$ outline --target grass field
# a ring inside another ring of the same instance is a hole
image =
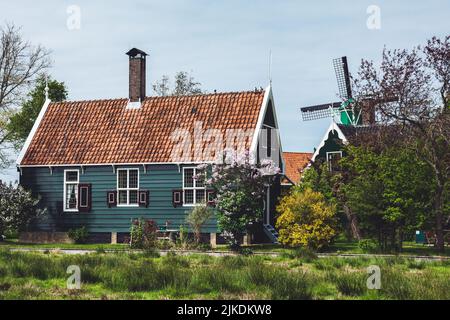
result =
[[[450,299],[450,261],[436,261],[430,262],[410,260],[403,258],[320,258],[293,251],[277,257],[255,256],[246,257],[242,256],[212,257],[200,254],[186,256],[170,255],[161,257],[157,254],[115,253],[95,253],[87,255],[67,255],[47,253],[14,252],[0,250],[0,299]],[[368,290],[366,284],[368,275],[366,269],[370,265],[378,265],[381,269],[381,290]],[[70,275],[65,272],[70,265],[80,266],[82,286],[80,290],[69,290],[66,286],[67,279]]]

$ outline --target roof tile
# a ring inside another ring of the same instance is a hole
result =
[[[289,180],[296,184],[300,182],[302,170],[307,166],[309,162],[313,155],[312,153],[300,152],[283,152],[283,157],[285,161],[285,174]]]

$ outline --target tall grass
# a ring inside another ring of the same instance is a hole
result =
[[[296,256],[280,258],[230,256],[224,257],[190,256],[180,256],[172,254],[162,257],[152,255],[120,253],[112,254],[62,255],[0,251],[0,299],[23,298],[60,298],[67,299],[116,297],[114,298],[164,297],[180,298],[187,297],[208,297],[278,299],[365,298],[398,299],[450,299],[450,266],[448,262],[417,262],[405,260],[377,259],[366,258],[362,259],[323,258],[319,259],[300,253]],[[69,275],[66,272],[68,265],[79,265],[83,290],[74,292],[65,289],[65,282]],[[366,286],[367,274],[365,269],[371,264],[378,264],[382,271],[381,277],[382,289],[374,291],[368,290]],[[295,262],[302,262],[294,268],[289,267]]]

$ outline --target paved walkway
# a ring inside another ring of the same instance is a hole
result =
[[[330,257],[347,258],[369,257],[392,258],[399,257],[409,259],[433,261],[446,260],[450,260],[450,257],[442,256],[423,256],[403,255],[381,254],[349,254],[323,253],[319,253],[317,257],[322,258]],[[100,252],[96,250],[76,249],[48,249],[26,248],[10,248],[10,251],[35,252],[44,252],[64,254],[90,254]],[[227,256],[235,256],[239,254],[227,251],[207,251],[185,250],[158,250],[161,256],[165,256],[170,252],[174,252],[178,255],[183,255],[202,254],[216,257]],[[144,251],[135,249],[125,250],[117,250],[105,249],[104,253],[116,253],[120,252],[133,253],[141,253]],[[254,251],[253,256],[259,256],[261,255],[275,257],[282,255],[280,252],[270,252]]]

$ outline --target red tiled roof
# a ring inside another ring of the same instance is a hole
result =
[[[207,94],[189,96],[147,97],[139,109],[126,109],[128,99],[84,101],[50,103],[20,164],[25,165],[94,164],[148,163],[171,162],[171,153],[174,146],[171,135],[176,129],[187,129],[193,137],[195,121],[201,121],[203,131],[210,128],[219,129],[224,136],[226,129],[255,130],[264,97],[264,91],[251,91],[247,92]],[[238,143],[245,144],[246,149],[250,148],[251,138],[247,141]],[[205,161],[213,159],[201,159]]]
[[[296,184],[300,182],[301,175],[301,171],[307,166],[313,154],[312,153],[298,152],[283,152],[283,157],[285,161],[285,174],[287,178],[291,181]]]

